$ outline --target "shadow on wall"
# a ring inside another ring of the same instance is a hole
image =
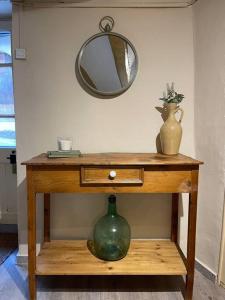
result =
[[[167,120],[168,116],[168,112],[166,108],[166,106],[164,103],[163,107],[155,107],[155,108],[161,115],[163,122],[165,122]],[[160,131],[157,135],[156,140],[156,145],[157,153],[162,153],[161,143],[160,138]]]
[[[17,198],[18,203],[17,203],[19,219],[18,217],[18,235],[19,245],[26,245],[27,243],[28,238],[27,234],[28,232],[27,215],[27,181],[25,178],[17,188]],[[43,196],[39,194],[37,194],[36,199],[36,212],[37,220],[36,218],[37,226],[37,243],[40,244],[43,240]]]
[[[107,209],[108,195],[104,194],[51,194],[51,239],[91,239],[94,225],[98,219],[106,213]],[[118,213],[126,218],[131,226],[132,238],[160,238],[158,239],[170,238],[171,210],[171,196],[167,194],[117,194],[117,205]],[[19,213],[24,216],[19,224],[19,240],[20,244],[27,244],[27,210],[26,191],[26,183],[25,179],[19,187],[20,201],[19,205],[20,209]],[[43,240],[43,195],[37,194],[37,243],[40,244]],[[182,216],[183,212],[182,201],[180,201],[180,215]]]
[[[71,239],[75,238],[87,239],[91,239],[94,225],[98,219],[106,213],[107,209],[108,195],[100,194],[94,194],[62,195],[56,194],[52,196],[54,204],[51,211],[52,220],[52,237],[55,239],[61,239],[66,238]],[[171,197],[165,194],[134,194],[117,194],[117,208],[119,214],[126,218],[131,227],[132,238],[166,238],[170,237]]]

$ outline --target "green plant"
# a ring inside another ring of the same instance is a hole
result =
[[[158,98],[161,100],[168,104],[169,103],[179,103],[184,99],[184,95],[182,94],[178,94],[180,93],[175,92],[174,87],[174,83],[171,84],[171,87],[167,82],[167,92],[165,92],[164,91],[163,96],[162,98]]]

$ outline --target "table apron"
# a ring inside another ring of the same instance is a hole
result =
[[[38,168],[34,168],[32,172],[32,182],[34,193],[189,193],[195,189],[192,184],[191,170],[152,170],[144,170],[143,175],[143,184],[132,182],[119,182],[113,181],[109,183],[98,183],[82,184],[81,177],[81,170],[78,166],[73,168],[60,169],[48,168],[40,170]]]

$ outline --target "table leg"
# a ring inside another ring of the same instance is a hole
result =
[[[44,196],[44,242],[50,242],[50,195],[49,193],[45,193]]]
[[[28,166],[27,169],[27,174],[28,196],[28,209],[27,207],[28,215],[28,269],[29,291],[29,299],[31,300],[35,300],[36,298],[36,277],[35,273],[36,267],[36,196],[33,190],[32,181],[32,168]]]
[[[172,196],[172,206],[171,223],[171,241],[177,243],[178,227],[178,216],[179,198],[179,193],[173,193]]]
[[[195,259],[195,249],[196,227],[197,205],[197,200],[198,178],[198,170],[193,170],[192,173],[192,190],[190,194],[189,195],[189,205],[188,226],[188,230],[187,251],[187,270],[186,283],[185,300],[190,300],[192,299],[193,291],[194,277]]]

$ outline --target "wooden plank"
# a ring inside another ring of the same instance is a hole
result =
[[[49,242],[50,240],[50,195],[49,193],[45,193],[44,196],[44,240],[45,242]]]
[[[27,166],[27,191],[28,193],[27,198],[27,202],[28,208],[27,206],[28,222],[28,271],[29,291],[29,295],[31,300],[35,300],[36,298],[36,279],[35,275],[36,267],[36,202],[36,198],[33,186],[32,168],[31,166]]]
[[[197,204],[198,182],[198,171],[194,170],[193,172],[192,170],[192,190],[189,196],[189,206],[188,225],[188,229],[187,250],[187,268],[186,285],[185,300],[192,300],[193,290],[194,278],[195,256],[195,250],[196,228],[197,208]]]
[[[78,241],[52,241],[49,243],[44,243],[43,247],[37,258],[37,275],[154,275],[182,275],[186,274],[186,269],[182,260],[174,243],[166,240],[132,240],[128,254],[124,259],[114,262],[108,262],[98,259],[90,253],[87,247],[87,241],[80,240]]]
[[[132,165],[148,166],[157,165],[197,165],[202,164],[202,162],[191,158],[181,154],[175,155],[165,155],[158,153],[109,153],[87,154],[83,154],[79,157],[61,158],[57,158],[53,159],[48,157],[45,153],[42,154],[22,163],[24,165],[78,165],[127,165],[125,166]]]
[[[77,167],[70,167],[61,169],[57,169],[49,167],[43,171],[36,169],[33,172],[33,180],[36,192],[50,193],[52,192],[67,193],[71,193],[75,192],[80,193],[150,193],[148,192],[157,193],[170,193],[191,192],[191,171],[144,171],[144,183],[141,185],[132,185],[124,183],[124,184],[99,184],[88,186],[81,184],[80,173],[80,169]]]
[[[171,222],[171,240],[176,243],[177,243],[178,227],[178,218],[179,200],[179,194],[177,193],[173,193],[172,196],[172,205]]]
[[[176,243],[176,246],[179,253],[182,259],[184,264],[186,267],[187,270],[187,259],[184,254],[179,245]]]

